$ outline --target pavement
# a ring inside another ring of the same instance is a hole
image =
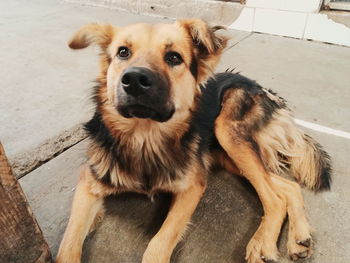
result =
[[[108,22],[118,25],[140,22],[167,22],[171,20],[126,13],[108,9],[78,5],[54,0],[46,1],[2,0],[0,4],[1,79],[0,114],[0,138],[11,162],[16,167],[23,188],[54,255],[57,253],[58,246],[67,222],[72,198],[78,175],[79,166],[85,161],[86,137],[80,127],[92,114],[89,98],[92,82],[98,73],[97,62],[98,49],[92,48],[74,52],[67,48],[66,42],[78,27],[91,22]],[[296,117],[309,123],[321,125],[320,131],[303,128],[320,142],[331,155],[334,163],[334,177],[332,191],[316,194],[304,190],[305,203],[314,229],[315,251],[313,258],[307,262],[318,263],[346,263],[350,257],[350,193],[350,170],[348,163],[350,148],[350,139],[341,136],[343,131],[350,132],[349,106],[350,92],[350,48],[275,36],[229,30],[232,39],[217,70],[233,68],[286,98]],[[243,179],[224,173],[213,173],[209,179],[209,186],[204,197],[194,215],[189,229],[173,255],[172,262],[228,262],[239,263],[244,262],[245,246],[258,226],[263,212],[259,201],[252,187]],[[170,200],[168,195],[161,194],[152,202],[144,196],[127,194],[106,199],[107,215],[96,230],[87,239],[84,246],[83,262],[95,263],[114,262],[138,263],[149,239],[156,232],[164,218]],[[280,262],[289,262],[286,256],[286,224],[279,242],[281,254]],[[331,134],[327,134],[327,127],[333,129]]]

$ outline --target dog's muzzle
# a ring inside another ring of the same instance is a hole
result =
[[[169,81],[159,73],[144,67],[130,67],[125,70],[122,75],[117,90],[118,104],[117,109],[120,114],[126,118],[130,118],[134,117],[139,118],[148,118],[156,121],[163,122],[169,120],[172,116],[174,112],[174,107],[170,99],[169,93],[170,93]]]
[[[146,68],[138,67],[131,67],[124,71],[124,73],[121,78],[121,84],[126,93],[132,96],[137,97],[146,93],[147,91],[148,90],[154,86],[155,81],[155,77],[153,73],[153,72]]]

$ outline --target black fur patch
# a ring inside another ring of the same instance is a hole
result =
[[[330,190],[331,186],[332,179],[331,176],[332,172],[332,168],[329,166],[324,166],[321,171],[320,182],[320,186],[318,190],[322,191],[323,190]]]
[[[196,59],[194,57],[192,60],[189,68],[191,73],[194,77],[196,80],[198,76],[198,64]]]
[[[332,174],[331,159],[327,152],[326,152],[320,144],[316,143],[316,147],[319,152],[319,156],[320,160],[319,161],[320,169],[319,174],[320,172],[319,182],[319,186],[317,190],[321,191],[326,190],[330,190],[332,181],[332,177],[331,176]]]
[[[208,81],[206,85],[201,87],[202,93],[198,109],[194,114],[193,120],[197,123],[197,121],[204,130],[213,130],[215,120],[221,111],[223,96],[228,89],[242,89],[244,96],[240,101],[237,101],[237,107],[240,109],[237,115],[233,116],[233,120],[242,120],[244,116],[251,108],[255,104],[253,99],[256,95],[262,97],[260,105],[264,111],[262,118],[253,128],[257,129],[270,120],[273,113],[278,109],[287,107],[284,103],[280,104],[268,98],[260,85],[253,81],[239,74],[229,72],[217,74]]]

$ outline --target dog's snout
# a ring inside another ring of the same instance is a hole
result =
[[[126,69],[121,78],[121,84],[126,93],[128,93],[128,94],[136,97],[143,94],[149,89],[152,87],[154,80],[154,73],[150,70],[146,68],[138,67],[132,67],[130,68]]]

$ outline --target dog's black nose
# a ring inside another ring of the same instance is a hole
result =
[[[135,97],[139,96],[143,94],[149,89],[151,88],[154,81],[154,73],[150,70],[146,68],[142,67],[132,67],[125,70],[121,78],[121,84],[124,89],[126,93]]]

